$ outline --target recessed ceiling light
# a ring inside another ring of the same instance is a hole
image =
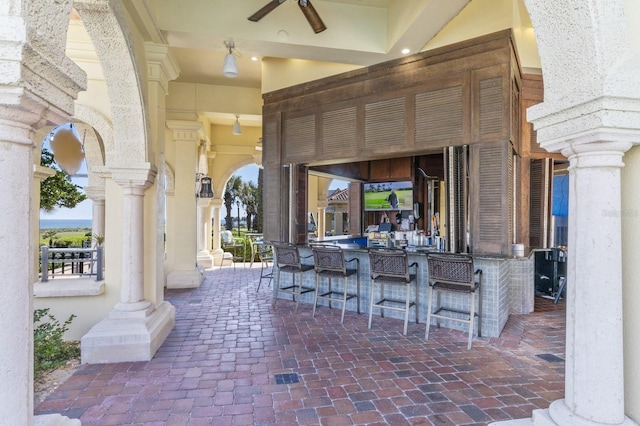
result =
[[[252,56],[251,59],[252,61],[256,61],[259,59],[255,56]]]
[[[407,54],[410,53],[410,49],[406,48],[402,49],[401,53],[403,54]]]

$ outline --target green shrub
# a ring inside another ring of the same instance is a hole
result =
[[[39,309],[34,311],[34,372],[35,378],[39,377],[45,372],[63,365],[69,360],[80,355],[79,341],[64,341],[63,336],[76,315],[72,315],[62,324],[52,315],[49,312],[49,308]]]

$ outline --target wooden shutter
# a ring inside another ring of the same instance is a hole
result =
[[[349,233],[352,235],[359,235],[363,233],[362,222],[363,218],[362,199],[361,190],[363,185],[359,182],[351,182],[349,185]]]
[[[530,175],[530,220],[529,224],[530,244],[531,248],[546,248],[548,245],[548,229],[550,220],[550,204],[551,190],[553,161],[549,159],[537,159],[531,160]]]
[[[280,145],[278,141],[279,119],[279,114],[272,114],[264,117],[263,132],[263,191],[262,195],[263,203],[263,231],[266,240],[283,240],[286,235],[283,231],[287,229],[285,225],[288,220],[288,213],[283,202],[287,194],[288,182],[283,175],[283,169],[280,164]]]
[[[474,254],[484,253],[509,255],[511,250],[511,243],[513,226],[512,197],[512,184],[510,180],[510,164],[513,160],[512,151],[508,141],[478,144],[472,146],[470,155],[472,188],[471,193],[471,219],[472,250]]]
[[[307,223],[307,198],[308,176],[308,169],[306,165],[300,165],[295,166],[296,185],[291,196],[295,207],[294,214],[295,218],[294,231],[295,236],[293,241],[297,244],[307,243],[308,228]]]
[[[445,185],[447,190],[446,205],[446,210],[448,215],[446,228],[447,232],[446,236],[447,240],[448,250],[453,252],[464,253],[468,251],[467,241],[468,221],[468,180],[467,176],[468,164],[468,146],[457,146],[455,147],[445,148]]]

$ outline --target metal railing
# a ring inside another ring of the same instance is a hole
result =
[[[103,249],[101,245],[95,248],[50,248],[47,246],[42,246],[40,251],[41,277],[41,282],[46,282],[50,279],[60,275],[95,276],[97,281],[103,281]]]

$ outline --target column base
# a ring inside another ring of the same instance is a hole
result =
[[[34,426],[80,426],[82,422],[78,419],[71,419],[67,417],[63,416],[59,414],[48,414],[42,415],[34,416]]]
[[[124,362],[149,361],[166,338],[175,325],[175,308],[168,302],[163,302],[146,317],[108,317],[97,324],[86,334],[81,338],[81,362],[92,364]]]
[[[197,264],[204,269],[211,269],[213,266],[213,258],[209,252],[205,250],[206,251],[202,251],[197,254]]]
[[[174,271],[170,273],[167,277],[167,282],[166,286],[169,289],[196,288],[200,286],[204,280],[204,273],[198,269],[194,270],[190,270]]]
[[[622,423],[607,423],[595,422],[578,416],[569,410],[563,399],[552,402],[549,409],[534,410],[532,414],[532,418],[515,420],[503,421],[490,423],[489,426],[525,426],[529,425],[538,426],[562,426],[566,425],[579,426],[637,426],[637,423],[627,417],[625,417]]]

